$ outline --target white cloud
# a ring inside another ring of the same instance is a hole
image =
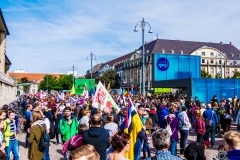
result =
[[[93,52],[97,57],[98,62],[106,61],[131,52],[135,49],[140,47],[142,39],[140,27],[138,33],[133,32],[135,24],[143,18],[152,25],[153,34],[145,34],[145,40],[152,41],[157,34],[159,38],[170,39],[176,39],[194,41],[218,42],[222,41],[225,43],[233,42],[236,47],[240,48],[240,41],[238,37],[240,25],[239,16],[240,12],[238,8],[240,2],[236,1],[230,3],[226,1],[190,1],[186,0],[180,1],[165,1],[153,0],[133,2],[129,1],[96,0],[92,1],[86,0],[76,1],[68,0],[66,11],[64,15],[66,1],[46,0],[39,3],[33,3],[20,1],[16,2],[9,2],[2,5],[3,12],[10,34],[8,37],[7,54],[12,63],[11,70],[18,68],[25,68],[32,72],[59,72],[66,73],[69,68],[75,64],[79,73],[84,74],[90,67],[90,60],[86,60],[87,55]]]

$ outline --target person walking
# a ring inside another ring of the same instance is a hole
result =
[[[13,110],[9,110],[8,113],[8,117],[5,121],[4,119],[4,133],[6,144],[6,149],[5,147],[6,156],[7,154],[6,160],[9,160],[10,158],[10,153],[12,150],[13,154],[14,160],[19,160],[19,150],[18,141],[16,135],[17,129],[14,118],[15,118],[15,111]]]
[[[44,152],[40,151],[38,147],[39,142],[40,144],[41,135],[42,137],[42,132],[46,130],[43,119],[44,119],[43,114],[39,111],[34,111],[32,114],[33,122],[32,120],[31,128],[32,129],[28,130],[29,134],[28,142],[30,145],[29,149],[28,150],[28,159],[33,160],[42,160],[42,159],[44,156]]]
[[[60,130],[60,134],[61,132],[63,144],[73,136],[78,133],[78,121],[76,117],[72,117],[71,114],[71,108],[69,107],[65,107],[63,111],[64,113],[64,117],[60,120],[59,124]]]

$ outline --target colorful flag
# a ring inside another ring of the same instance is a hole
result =
[[[76,98],[72,97],[70,97],[70,103],[69,101],[71,107],[73,104],[73,103],[77,103],[78,99],[76,96]]]
[[[82,95],[86,98],[88,98],[88,89],[86,84],[85,82],[83,93]]]
[[[102,110],[104,107],[108,107],[111,112],[112,108],[116,108],[119,112],[119,108],[118,106],[113,99],[101,82],[99,82],[96,90],[96,93],[95,93],[92,105],[94,107]]]
[[[129,92],[124,89],[122,90],[122,94],[124,97],[128,97],[129,93]]]
[[[107,89],[108,93],[110,93],[111,89],[110,83],[109,81]]]
[[[126,116],[125,121],[125,127],[124,132],[128,133],[130,136],[130,147],[129,151],[126,155],[126,158],[128,158],[132,160],[134,159],[134,146],[136,142],[137,137],[139,132],[142,131],[142,126],[143,128],[142,122],[139,116],[136,111],[134,106],[131,100],[129,98],[128,100],[128,107]]]
[[[56,96],[57,100],[57,101],[62,100],[64,100],[64,92],[62,92],[59,94],[58,92]]]
[[[92,97],[95,93],[94,89],[92,88],[91,87],[89,95]]]
[[[41,100],[44,96],[46,96],[45,92],[41,90],[40,91],[40,96]]]
[[[72,89],[70,91],[70,95],[76,94],[75,93],[75,88],[73,83]]]

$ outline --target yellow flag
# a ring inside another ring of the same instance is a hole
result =
[[[73,83],[72,89],[70,91],[70,95],[76,94],[75,93],[75,88]]]
[[[110,81],[108,84],[107,90],[110,94],[111,89],[110,85]]]

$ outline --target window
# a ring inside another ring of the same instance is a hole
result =
[[[219,64],[221,64],[221,60],[219,60]]]
[[[205,63],[205,59],[202,59],[202,63],[204,64]]]
[[[210,54],[211,57],[214,57],[214,53],[212,51]]]
[[[32,93],[35,94],[35,89],[32,89]]]
[[[214,64],[214,60],[212,58],[210,61],[210,64]]]
[[[229,69],[226,69],[226,74],[230,74]]]
[[[205,56],[205,52],[202,52],[202,56]]]
[[[210,68],[210,74],[214,74],[214,68]]]
[[[136,57],[136,55],[134,55],[134,60]]]

